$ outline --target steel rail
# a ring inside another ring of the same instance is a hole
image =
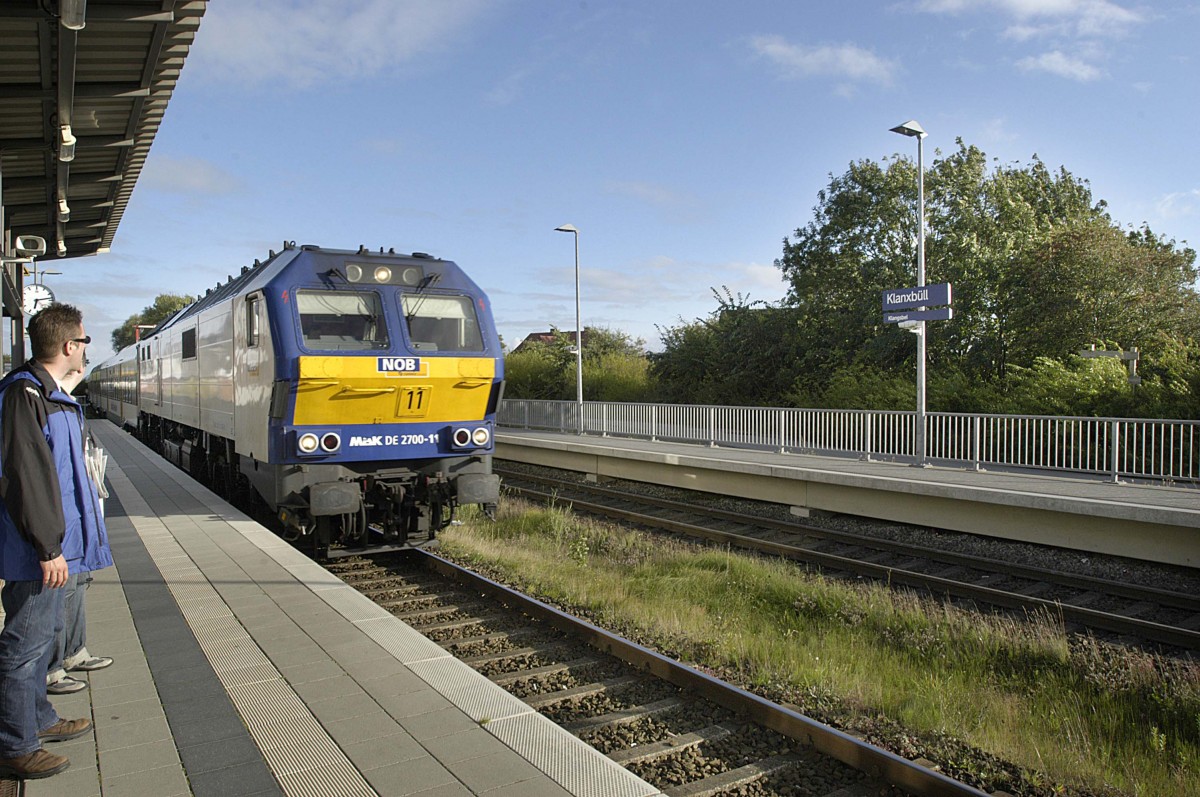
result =
[[[1139,638],[1191,650],[1200,650],[1200,632],[1018,594],[888,566],[756,538],[585,501],[569,499],[571,505],[583,510],[681,534],[850,572],[887,582],[977,601],[1005,608],[1047,612],[1064,620],[1092,628]],[[523,490],[528,493],[548,498],[557,497],[533,490]]]
[[[748,717],[763,726],[811,746],[816,750],[874,777],[923,797],[987,797],[985,792],[814,720],[804,715],[713,677],[464,568],[432,552],[413,550],[404,554],[417,558],[427,568],[450,577],[577,638],[598,649],[684,689],[688,689],[717,704]]]
[[[994,572],[1000,570],[1006,575],[1033,580],[1051,582],[1058,586],[1098,592],[1137,601],[1153,601],[1164,607],[1176,608],[1200,614],[1200,596],[1193,595],[1147,586],[1136,585],[1029,565],[999,561],[982,557],[932,548],[803,524],[706,507],[705,514],[745,525],[759,526],[794,534],[802,534],[847,544],[902,554],[925,556],[938,562]],[[642,496],[590,484],[580,484],[547,476],[515,473],[501,468],[493,468],[496,473],[507,474],[513,478],[548,485],[559,485],[581,492],[634,501],[666,509],[687,512],[695,512],[694,504],[651,496]]]

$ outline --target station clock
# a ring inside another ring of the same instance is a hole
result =
[[[22,298],[22,308],[24,313],[31,316],[55,302],[54,294],[48,286],[36,283],[24,286]]]

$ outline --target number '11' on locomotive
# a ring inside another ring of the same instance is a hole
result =
[[[491,471],[495,417],[503,386],[503,357],[486,296],[455,263],[426,256],[287,245],[159,324],[157,328],[89,374],[89,400],[110,418],[133,428],[146,443],[224,496],[256,495],[279,520],[288,538],[305,538],[322,557],[333,543],[423,545],[451,520],[456,506],[481,503],[489,513],[499,499],[499,480]]]

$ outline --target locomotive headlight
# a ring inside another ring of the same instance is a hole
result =
[[[340,448],[341,442],[340,436],[336,433],[331,432],[323,435],[320,440],[320,445],[323,450],[331,453],[336,451]]]
[[[401,283],[407,285],[417,285],[423,278],[423,274],[421,270],[417,268],[410,267],[403,270],[401,278]]]
[[[348,281],[354,283],[360,282],[363,277],[363,272],[362,267],[356,264],[347,264],[346,269]]]
[[[298,438],[297,445],[300,452],[306,454],[310,454],[316,451],[320,443],[317,435],[312,433],[305,433]]]
[[[473,429],[464,427],[460,427],[453,430],[452,437],[453,445],[458,448],[465,448],[474,447],[479,448],[488,446],[491,438],[491,434],[489,429],[485,427],[478,427]]]
[[[392,273],[391,269],[385,266],[377,266],[374,271],[374,277],[377,283],[389,283],[392,278]]]

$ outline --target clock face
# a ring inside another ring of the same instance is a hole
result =
[[[48,286],[41,284],[32,284],[24,287],[22,299],[22,308],[25,314],[31,316],[48,306],[54,303],[55,299],[53,294]]]

